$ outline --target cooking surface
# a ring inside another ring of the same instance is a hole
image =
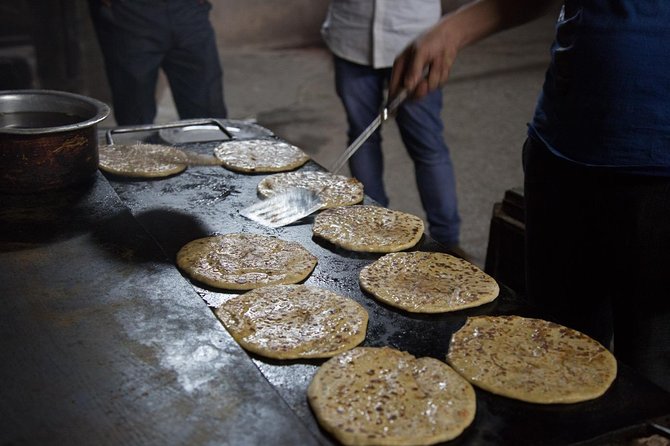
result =
[[[210,311],[121,202],[102,175],[86,190],[53,194],[36,200],[37,206],[26,202],[26,197],[2,197],[0,259],[0,327],[3,362],[0,372],[2,387],[0,444],[202,444],[228,441],[232,444],[317,444],[314,439],[213,316]]]
[[[306,402],[306,388],[321,361],[273,361],[247,355],[230,337],[211,311],[231,294],[189,282],[174,266],[175,253],[188,241],[209,235],[233,232],[255,232],[299,242],[320,260],[306,284],[324,287],[359,301],[369,312],[370,319],[365,346],[392,346],[417,355],[445,359],[450,336],[472,314],[512,314],[542,316],[504,287],[499,298],[488,305],[451,314],[414,315],[380,304],[360,290],[357,272],[380,255],[349,252],[312,239],[310,220],[276,230],[264,227],[239,216],[238,211],[256,200],[256,185],[265,175],[242,175],[217,166],[197,166],[171,178],[141,181],[99,176],[90,188],[51,196],[34,197],[30,204],[14,199],[0,213],[3,232],[0,238],[1,279],[2,309],[3,350],[12,359],[0,375],[9,385],[10,398],[1,398],[2,416],[12,421],[13,428],[0,434],[5,441],[39,440],[39,432],[66,434],[61,426],[68,427],[69,443],[84,443],[94,437],[99,443],[137,442],[200,443],[228,441],[232,444],[330,444],[332,439],[319,428]],[[624,428],[670,412],[670,397],[620,364],[618,377],[604,397],[580,404],[540,406],[507,399],[476,389],[478,408],[474,423],[452,444],[571,444]],[[217,142],[183,144],[179,147],[203,154],[211,154]],[[252,137],[257,130],[238,122],[228,122],[241,129],[234,138]],[[418,249],[439,251],[439,245],[425,239]],[[302,169],[321,169],[311,161]]]

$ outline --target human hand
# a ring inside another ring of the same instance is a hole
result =
[[[391,97],[395,97],[402,88],[408,89],[410,97],[419,98],[440,87],[446,83],[457,54],[459,50],[501,30],[529,22],[550,10],[556,0],[472,0],[456,10],[442,17],[439,22],[409,45],[395,60],[389,87]]]
[[[447,30],[438,24],[410,44],[396,59],[394,63],[389,88],[391,97],[395,97],[402,88],[407,88],[410,97],[417,99],[440,87],[446,83],[457,53],[457,46],[449,39]]]

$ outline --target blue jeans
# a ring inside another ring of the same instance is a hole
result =
[[[404,144],[414,163],[418,191],[428,220],[429,232],[432,238],[448,247],[459,244],[460,218],[458,211],[454,171],[448,148],[443,137],[443,125],[441,120],[442,92],[438,90],[419,101],[406,101],[399,109],[395,118]],[[335,73],[336,91],[342,101],[347,115],[349,144],[358,136],[378,114],[384,100],[384,91],[392,69],[378,69],[353,63],[335,56]],[[353,176],[363,183],[367,195],[384,206],[389,203],[383,184],[383,160],[381,135],[378,129],[350,160],[349,165]]]
[[[118,125],[152,124],[156,114],[155,92],[160,68],[166,74],[180,119],[205,118],[226,118],[227,111],[224,103],[222,73],[214,31],[209,20],[210,2],[202,0],[180,0],[158,1],[137,0],[129,1],[113,1],[108,7],[100,0],[89,0],[90,13],[105,60],[106,72],[112,93],[114,114]]]

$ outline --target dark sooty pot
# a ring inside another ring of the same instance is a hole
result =
[[[109,115],[110,109],[106,104],[88,97],[66,92],[46,90],[12,90],[0,92],[0,192],[17,193],[28,193],[56,189],[80,183],[93,177],[98,167],[97,124]]]

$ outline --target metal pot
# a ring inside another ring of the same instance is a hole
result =
[[[0,92],[0,192],[27,193],[61,188],[83,182],[92,178],[98,169],[98,149],[97,124],[109,115],[110,109],[106,104],[88,97],[66,92],[46,90],[10,90]]]

